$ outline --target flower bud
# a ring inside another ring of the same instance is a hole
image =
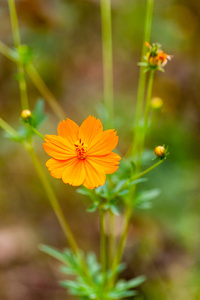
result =
[[[151,100],[151,109],[154,110],[160,110],[163,106],[163,100],[159,97],[153,97]]]
[[[30,118],[32,114],[31,115],[31,111],[26,109],[27,110],[23,110],[21,113],[21,118],[24,120],[26,120]]]
[[[164,158],[166,153],[166,151],[165,147],[161,146],[157,146],[154,151],[155,155],[159,158]]]

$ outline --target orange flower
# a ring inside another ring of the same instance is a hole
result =
[[[106,174],[113,174],[118,168],[119,160],[121,159],[119,155],[111,151],[115,148],[118,142],[118,137],[113,129],[104,131],[101,121],[90,115],[79,127],[76,123],[69,119],[64,120],[59,123],[57,131],[58,135],[46,135],[45,143],[43,145],[44,149],[52,158],[48,160],[46,164],[51,175],[55,178],[62,178],[63,182],[74,186],[78,186],[82,184],[89,189],[94,189],[94,188],[104,184],[106,180]]]

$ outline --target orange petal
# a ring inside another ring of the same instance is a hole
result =
[[[106,181],[106,177],[105,173],[100,170],[97,167],[97,169],[94,167],[92,165],[86,158],[85,160],[85,165],[86,177],[84,183],[83,181],[83,185],[89,189],[94,189],[94,188],[99,186],[100,185],[104,185],[105,181]]]
[[[56,159],[65,160],[73,157],[76,156],[76,153],[72,145],[67,140],[62,137],[54,135],[46,135],[45,143],[43,145],[44,150],[48,153],[47,154],[51,156]]]
[[[89,147],[88,148],[88,155],[91,156],[100,156],[108,154],[115,148],[118,142],[118,139],[117,132],[115,132],[112,128],[111,130],[107,130],[97,135],[92,141]]]
[[[53,176],[55,178],[62,178],[62,174],[65,170],[67,166],[71,165],[75,160],[75,158],[70,159],[66,160],[59,160],[52,158],[46,162],[46,165],[47,167],[50,172],[51,176]]]
[[[62,174],[62,179],[64,183],[67,183],[73,186],[78,186],[82,184],[85,179],[86,175],[85,167],[84,164],[84,160],[81,160],[76,157],[76,159],[73,159],[73,162],[66,166],[66,168]]]
[[[103,127],[101,122],[100,120],[95,118],[96,117],[89,116],[81,125],[79,131],[79,138],[84,142],[89,145],[91,142],[95,137],[96,136],[103,131]]]
[[[73,144],[77,141],[78,137],[79,127],[75,122],[67,118],[65,122],[64,120],[59,123],[57,130],[58,135],[66,139],[72,144]]]
[[[101,170],[107,174],[111,174],[117,171],[118,167],[119,161],[121,158],[118,154],[112,152],[107,155],[103,156],[95,156],[87,157],[87,160],[95,169],[100,170]]]

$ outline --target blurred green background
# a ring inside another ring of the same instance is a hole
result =
[[[200,2],[196,0],[155,0],[151,42],[160,42],[167,53],[173,55],[173,59],[165,68],[165,73],[157,72],[153,89],[153,96],[160,96],[164,102],[164,108],[153,124],[146,145],[151,152],[148,164],[152,164],[153,150],[156,145],[168,144],[170,155],[165,163],[148,175],[149,181],[144,184],[144,189],[161,187],[161,195],[154,200],[152,208],[147,211],[137,210],[134,216],[124,257],[128,267],[123,276],[128,279],[141,274],[146,274],[147,280],[140,289],[138,300],[159,300],[163,299],[190,300],[200,300],[200,198],[199,170],[200,164],[200,117],[200,70]],[[49,244],[61,249],[67,246],[63,235],[50,205],[47,200],[28,155],[20,145],[6,139],[1,131],[0,144],[0,300],[53,300],[72,299],[57,283],[61,276],[58,263],[40,252],[37,247],[39,243]],[[34,65],[65,111],[67,116],[80,124],[89,114],[99,116],[102,100],[102,69],[101,26],[99,0],[16,0],[22,42],[33,48],[35,53]],[[119,136],[118,150],[124,155],[132,142],[132,127],[134,117],[139,68],[136,63],[140,61],[143,33],[146,0],[112,0],[113,16],[114,80],[116,126]],[[88,199],[77,194],[76,189],[50,177],[47,172],[59,198],[61,205],[81,248],[86,251],[99,252],[99,225],[98,215],[85,213],[89,203]],[[0,116],[16,128],[19,127],[20,103],[18,84],[15,77],[17,70],[15,65],[0,54]],[[13,45],[7,0],[0,0],[0,40],[12,47]],[[44,134],[55,134],[58,121],[47,104],[45,110],[49,118],[40,130]],[[29,100],[32,109],[40,95],[27,77]],[[35,137],[36,150],[45,168],[47,157],[43,150],[41,140]],[[118,217],[116,223],[116,231],[119,235],[122,220]]]

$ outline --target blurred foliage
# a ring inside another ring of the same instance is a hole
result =
[[[199,103],[200,81],[200,41],[199,37],[200,23],[200,5],[198,0],[171,0],[161,1],[155,0],[155,6],[151,42],[159,42],[168,53],[173,56],[173,61],[166,66],[165,73],[156,75],[152,96],[162,98],[164,103],[163,109],[159,112],[152,112],[143,166],[148,168],[152,163],[154,146],[165,144],[169,146],[170,154],[166,162],[146,176],[148,180],[137,185],[139,193],[144,195],[144,191],[159,188],[161,192],[153,201],[151,209],[147,211],[137,209],[129,233],[129,240],[124,257],[128,267],[122,274],[127,280],[144,273],[147,279],[140,289],[138,300],[200,299],[199,279],[200,275],[199,245],[200,207],[199,169],[200,161],[199,149],[200,141],[200,107]],[[102,86],[101,28],[100,19],[99,0],[63,0],[56,1],[16,0],[19,17],[22,43],[28,45],[34,52],[33,63],[66,112],[67,116],[80,124],[89,114],[96,115],[101,112]],[[62,248],[67,246],[51,208],[45,197],[27,154],[17,144],[5,139],[1,132],[0,141],[0,215],[1,219],[0,238],[0,300],[53,300],[70,299],[65,290],[56,285],[57,279],[62,280],[57,263],[41,254],[36,247],[39,242]],[[131,146],[139,68],[137,64],[140,60],[144,24],[145,0],[113,0],[113,31],[116,128],[120,137],[118,149],[123,156]],[[86,251],[91,248],[98,254],[99,233],[97,214],[85,214],[90,204],[86,197],[76,193],[76,189],[65,185],[60,181],[52,180],[66,216],[82,248]],[[16,66],[0,55],[0,115],[17,129],[19,127],[20,107],[18,84],[15,79]],[[0,40],[13,47],[7,2],[0,0],[1,25]],[[52,134],[56,132],[58,120],[54,116],[46,104],[45,111],[50,117],[41,127],[42,134]],[[40,96],[33,85],[27,78],[31,110],[35,107],[36,101]],[[42,149],[41,140],[36,136],[35,141],[37,151],[44,166],[47,158]],[[122,221],[120,217],[116,217],[115,234],[118,238],[121,231]]]

